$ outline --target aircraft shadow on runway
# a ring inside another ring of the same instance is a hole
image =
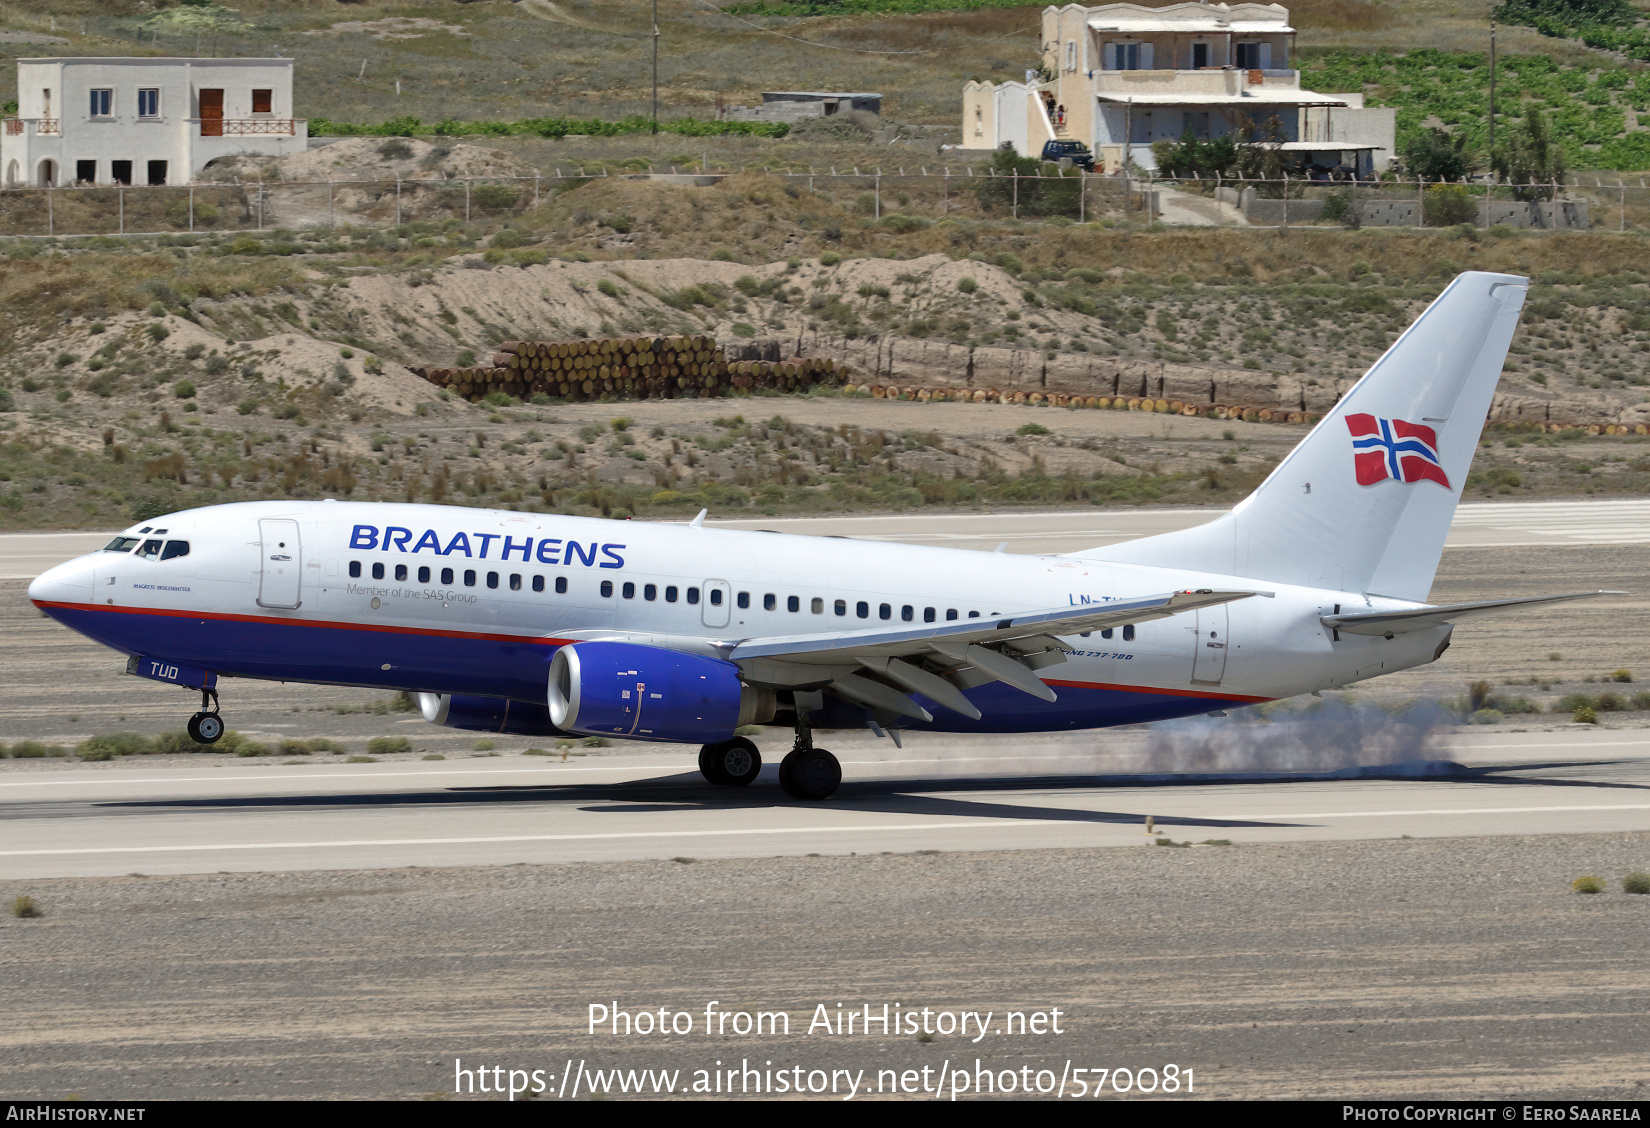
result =
[[[651,813],[761,809],[779,806],[814,806],[790,799],[767,780],[739,790],[709,785],[695,771],[615,784],[535,784],[467,786],[425,791],[118,801],[90,804],[94,807],[130,811],[166,809],[373,808],[492,804],[574,804],[591,813]],[[1285,827],[1305,824],[1234,819],[1205,819],[1160,815],[1153,811],[1103,811],[966,798],[968,793],[1121,788],[1174,788],[1239,783],[1350,782],[1340,775],[1278,773],[1261,776],[1110,776],[925,778],[845,782],[829,803],[830,808],[888,814],[1008,819],[1099,824],[1139,824],[1149,812],[1160,827]],[[1466,767],[1451,764],[1449,774],[1416,775],[1370,773],[1358,780],[1439,783],[1477,783],[1650,790],[1650,785],[1620,781],[1521,774],[1606,768],[1634,762],[1612,760]]]

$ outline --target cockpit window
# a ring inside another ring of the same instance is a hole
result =
[[[151,560],[157,559],[162,548],[162,541],[155,539],[151,539],[144,542],[137,552],[138,557]]]
[[[123,536],[118,536],[105,546],[104,551],[125,553],[130,551],[135,546],[140,543],[141,537]]]
[[[189,542],[180,540],[171,540],[166,542],[161,554],[160,559],[164,561],[188,555],[190,549]]]

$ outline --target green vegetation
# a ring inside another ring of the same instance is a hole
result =
[[[1643,895],[1650,894],[1650,873],[1640,871],[1627,874],[1623,880],[1623,891],[1628,894]]]
[[[1603,893],[1605,887],[1603,882],[1595,876],[1587,875],[1575,879],[1571,884],[1572,890],[1578,894],[1590,895]]]
[[[369,755],[376,756],[411,752],[411,747],[409,739],[405,737],[374,737],[367,742],[367,751]],[[346,762],[361,762],[361,758],[352,757]]]
[[[493,137],[526,136],[560,140],[570,135],[612,137],[656,132],[651,117],[635,115],[619,120],[557,118],[534,118],[515,121],[460,121],[448,119],[426,125],[417,117],[401,117],[375,123],[349,123],[321,117],[309,120],[310,136],[375,136],[398,137],[427,136],[470,136]],[[791,127],[783,123],[705,120],[686,117],[658,121],[658,133],[697,137],[722,136],[784,137]]]
[[[29,895],[21,895],[14,898],[10,904],[10,911],[14,917],[25,919],[37,918],[43,915],[42,911],[35,899]]]
[[[1624,0],[1505,0],[1494,12],[1494,18],[1504,23],[1525,25],[1554,38],[1580,40],[1592,48],[1621,54],[1633,60],[1650,61],[1650,32],[1635,26],[1642,17],[1639,11]]]

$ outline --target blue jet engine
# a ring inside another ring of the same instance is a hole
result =
[[[549,672],[548,699],[550,722],[564,730],[584,734],[676,743],[707,744],[731,739],[742,725],[771,721],[776,705],[774,691],[743,685],[738,667],[728,661],[651,646],[619,642],[590,641],[564,645],[554,655]]]

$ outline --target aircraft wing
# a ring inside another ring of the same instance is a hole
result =
[[[1321,624],[1338,632],[1391,638],[1398,634],[1431,629],[1470,616],[1480,616],[1516,610],[1531,606],[1625,592],[1593,591],[1533,597],[1473,602],[1389,611],[1362,612],[1320,617]]]
[[[827,689],[889,718],[902,715],[931,721],[932,715],[903,691],[911,691],[977,720],[981,714],[961,691],[989,681],[1000,681],[1052,703],[1056,695],[1033,671],[1063,661],[1071,648],[1057,638],[1143,622],[1246,598],[1261,593],[1202,589],[996,617],[928,624],[901,624],[861,630],[748,639],[722,648],[724,657],[740,666],[744,679],[754,684],[801,690]]]

